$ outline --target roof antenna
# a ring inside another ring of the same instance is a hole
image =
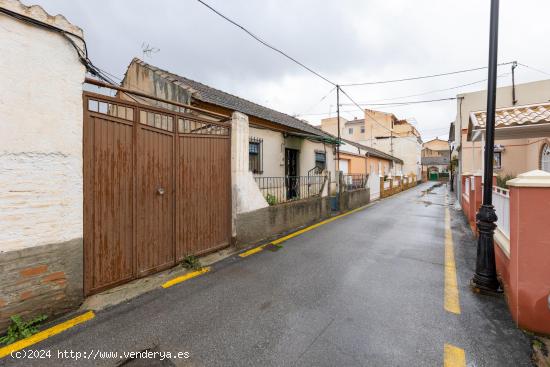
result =
[[[142,54],[145,59],[145,56],[152,58],[152,55],[157,53],[161,50],[159,48],[152,46],[148,43],[143,42],[141,46],[142,50]]]

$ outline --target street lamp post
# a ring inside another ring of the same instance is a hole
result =
[[[492,202],[492,189],[493,171],[495,116],[496,102],[497,63],[498,43],[498,32],[499,0],[491,0],[489,55],[487,99],[487,112],[484,163],[483,202],[476,216],[476,222],[479,235],[477,245],[477,256],[475,273],[472,280],[472,285],[474,289],[483,291],[496,292],[500,292],[500,286],[496,274],[496,269],[493,237],[496,226],[497,217]]]

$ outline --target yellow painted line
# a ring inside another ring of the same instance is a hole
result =
[[[460,314],[461,310],[460,311],[459,293],[457,283],[457,278],[454,254],[454,248],[450,223],[450,212],[448,206],[445,209],[445,266],[444,305],[445,310],[452,313]]]
[[[23,339],[4,347],[0,348],[0,359],[12,353],[20,350],[53,336],[62,332],[79,324],[89,320],[95,317],[94,311],[88,311],[88,312],[59,324],[52,327],[39,332],[27,338]]]
[[[444,367],[465,367],[466,365],[465,351],[461,348],[454,346],[450,344],[444,344]]]
[[[184,275],[170,280],[162,284],[162,288],[167,288],[179,283],[183,282],[201,275],[210,271],[211,267],[205,267],[201,269],[196,271],[190,272]]]
[[[331,222],[335,220],[357,212],[375,204],[377,202],[374,202],[339,215],[320,222],[292,233],[283,237],[277,239],[269,243],[253,248],[242,253],[237,256],[244,258],[259,252],[263,251],[264,248],[269,245],[277,245],[292,238],[309,231],[314,229],[320,226]]]
[[[256,247],[246,251],[238,255],[242,258],[244,258],[251,255],[259,252],[262,251],[265,246],[266,245],[263,245]]]

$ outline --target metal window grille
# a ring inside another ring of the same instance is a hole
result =
[[[321,171],[325,169],[326,167],[326,153],[323,151],[316,151],[315,154],[315,167],[317,167],[321,169]]]
[[[270,205],[274,205],[286,202],[320,196],[328,178],[326,175],[317,175],[313,176],[296,176],[274,177],[255,177],[255,180],[262,194]]]
[[[366,188],[367,184],[368,175],[362,174],[343,174],[342,177],[343,186],[346,191],[352,191]]]
[[[252,173],[257,174],[263,174],[263,139],[251,137],[249,141],[249,169]]]

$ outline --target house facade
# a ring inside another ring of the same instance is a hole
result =
[[[335,158],[337,140],[331,136],[301,120],[192,80],[163,70],[136,58],[130,64],[121,85],[132,89],[142,91],[161,98],[183,102],[206,110],[224,114],[230,114],[236,111],[247,115],[249,123],[249,171],[265,196],[274,196],[277,203],[302,197],[306,192],[303,186],[307,186],[308,177],[323,175],[330,177],[332,184],[323,185],[323,196],[329,195],[329,188],[335,189],[334,181],[336,169]],[[158,101],[142,100],[144,102],[158,105]]]
[[[550,103],[525,105],[496,109],[495,121],[494,174],[506,177],[515,176],[528,171],[539,170],[550,172]],[[484,151],[486,111],[478,111],[470,114],[470,121],[466,136],[467,142],[481,144],[480,151]],[[483,170],[484,162],[480,157],[474,157],[471,164],[475,171]]]
[[[340,169],[344,174],[348,173],[353,174],[365,174],[381,176],[391,175],[394,171],[397,175],[402,175],[403,169],[403,160],[380,151],[346,139],[342,139],[342,144],[340,147]]]
[[[486,110],[487,91],[484,90],[457,95],[457,112],[455,120],[451,125],[453,130],[450,135],[450,141],[452,149],[452,157],[458,158],[457,178],[454,182],[457,195],[460,199],[461,192],[460,177],[469,174],[476,174],[481,173],[483,166],[483,146],[482,135],[469,135],[469,131],[477,130],[480,126],[476,120],[472,120],[472,114],[478,114]],[[544,148],[547,143],[547,135],[530,136],[526,134],[517,135],[503,134],[506,129],[502,129],[495,137],[494,174],[501,177],[510,176],[516,176],[523,172],[541,168],[544,157]],[[550,99],[550,80],[543,80],[533,82],[501,87],[497,88],[496,103],[497,110],[511,108],[514,113],[521,113],[522,106],[529,106],[535,104],[543,104]],[[506,122],[503,121],[501,127],[506,128]]]
[[[358,143],[364,146],[370,147],[403,160],[402,172],[393,171],[392,175],[403,174],[415,174],[416,177],[420,178],[421,168],[421,158],[422,140],[419,132],[411,123],[406,120],[399,120],[394,114],[371,110],[366,109],[364,119],[347,120],[340,117],[340,133],[342,138]],[[323,130],[334,135],[338,133],[338,123],[337,118],[328,118],[321,121],[321,126]]]

